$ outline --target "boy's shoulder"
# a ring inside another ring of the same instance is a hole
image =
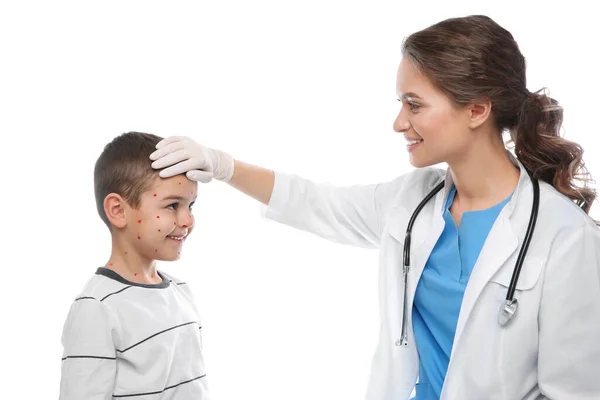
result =
[[[171,284],[181,285],[185,285],[187,284],[185,281],[178,278],[169,273],[159,270],[160,275],[164,276],[164,278],[168,280]]]
[[[157,271],[168,281],[169,281],[170,285],[173,285],[178,288],[186,294],[193,299],[193,294],[192,296],[191,290],[187,282],[187,281],[177,278],[169,273],[163,272],[165,271],[159,270],[161,271]]]
[[[134,286],[144,287],[145,285],[131,283],[112,271],[105,268],[99,267],[96,271],[89,279],[74,300],[76,301],[84,299],[97,300],[101,302]],[[177,288],[187,294],[191,293],[187,282],[161,270],[157,271],[163,278],[163,283],[159,286],[164,289],[172,286]],[[155,287],[157,285],[149,285]]]
[[[90,277],[80,292],[76,297],[76,300],[83,298],[90,298],[102,301],[114,294],[122,290],[128,286],[126,284],[113,279],[108,278],[99,272],[102,268],[98,268],[92,277]]]

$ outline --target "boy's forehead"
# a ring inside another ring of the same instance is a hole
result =
[[[165,197],[169,195],[178,195],[182,197],[190,198],[195,196],[197,192],[197,182],[189,180],[185,175],[172,176],[174,177],[165,178],[157,177],[153,182],[150,190],[158,196]]]

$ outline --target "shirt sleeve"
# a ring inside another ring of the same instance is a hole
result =
[[[539,317],[539,339],[538,380],[541,392],[549,399],[567,399],[590,400],[600,398],[600,380],[598,375],[600,361],[600,230],[590,224],[579,228],[575,231],[564,232],[562,236],[555,239],[546,270]]]
[[[323,183],[318,183],[293,175],[275,172],[275,182],[271,198],[267,206],[261,205],[261,213],[263,217],[308,232],[337,243],[368,248],[379,248],[382,231],[382,194],[386,191],[381,189],[387,184],[376,184],[345,186],[339,186]]]
[[[60,394],[59,400],[112,400],[116,373],[115,320],[107,306],[95,299],[88,297],[83,297],[76,300],[71,307],[64,326],[62,337],[63,352],[61,373]]]

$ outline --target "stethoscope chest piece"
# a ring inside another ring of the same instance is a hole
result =
[[[518,303],[516,298],[509,300],[505,300],[500,309],[498,317],[498,323],[502,326],[506,326],[511,319],[512,319],[516,312],[518,308]]]

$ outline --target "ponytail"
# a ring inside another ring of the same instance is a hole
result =
[[[534,93],[527,92],[517,118],[517,125],[510,130],[511,141],[513,142],[516,156],[528,170],[532,172],[533,176],[550,184],[561,193],[573,201],[588,214],[593,203],[597,196],[596,191],[587,185],[593,182],[582,158],[584,150],[579,144],[560,137],[560,130],[563,120],[563,110],[559,103],[544,93],[543,89]],[[575,181],[583,182],[583,187],[575,186]]]

